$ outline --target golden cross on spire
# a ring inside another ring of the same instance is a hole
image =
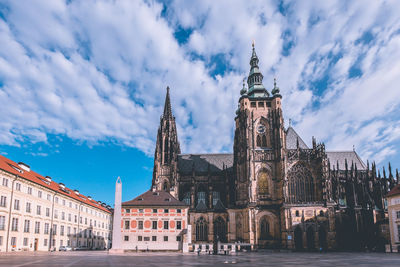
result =
[[[254,49],[255,44],[255,40],[253,38],[252,42],[252,46]]]

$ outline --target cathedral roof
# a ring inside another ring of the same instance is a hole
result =
[[[233,166],[233,154],[182,154],[178,156],[178,168],[179,172],[184,173],[191,173],[193,170],[197,173],[208,173],[209,170],[211,174],[212,173],[220,173],[224,168],[229,168]]]
[[[132,200],[125,202],[122,203],[123,206],[189,206],[183,202],[178,200],[175,198],[169,193],[165,191],[152,191],[150,190],[140,195]]]
[[[333,167],[337,168],[337,163],[339,163],[339,170],[344,170],[346,169],[345,164],[345,162],[347,159],[348,169],[350,169],[352,163],[356,164],[358,170],[364,170],[366,169],[366,165],[364,163],[355,151],[327,151],[326,153],[331,165],[331,169],[333,169]]]
[[[297,139],[299,143],[299,147],[302,149],[309,149],[305,142],[302,139],[297,133],[290,125],[286,132],[286,149],[297,149]]]

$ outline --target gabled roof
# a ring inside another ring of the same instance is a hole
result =
[[[22,168],[18,164],[7,158],[1,155],[0,156],[0,169],[4,171],[22,178],[34,183],[42,186],[56,192],[61,195],[67,196],[81,202],[104,211],[110,213],[112,212],[94,200],[90,200],[88,197],[81,194],[76,194],[75,191],[66,187],[64,188],[57,183],[53,181],[49,181],[43,176],[31,170],[28,171]]]
[[[396,195],[400,195],[400,185],[395,185],[397,186],[393,187],[387,195],[387,197],[391,197]]]
[[[299,147],[302,149],[309,149],[305,142],[302,139],[297,133],[290,125],[286,132],[286,149],[297,149],[297,139],[299,142]]]
[[[345,162],[347,158],[348,169],[350,170],[352,163],[352,162],[357,165],[357,169],[360,170],[364,170],[366,169],[366,165],[364,163],[355,151],[327,151],[326,153],[331,165],[330,168],[333,169],[333,166],[336,170],[337,168],[337,161],[339,164],[339,170],[345,170]]]
[[[211,174],[217,174],[221,172],[224,168],[229,168],[233,167],[233,154],[182,154],[178,156],[178,171],[181,173],[191,173],[193,168],[196,173],[207,173],[209,168]]]
[[[122,203],[123,206],[180,206],[180,207],[184,206],[188,206],[187,204],[174,198],[171,194],[165,191],[152,191],[150,190],[140,195],[132,200],[125,202]]]

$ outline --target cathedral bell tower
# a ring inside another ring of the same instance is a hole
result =
[[[168,86],[165,100],[164,111],[160,119],[160,125],[158,129],[155,153],[154,158],[154,164],[152,185],[152,189],[168,191],[175,197],[178,195],[177,181],[177,162],[178,154],[180,154],[180,146],[178,140],[175,118],[172,113],[170,98],[169,88]]]
[[[272,95],[266,90],[263,84],[263,76],[258,67],[259,60],[254,47],[253,43],[249,75],[247,79],[247,89],[244,80],[236,113],[235,122],[234,155],[234,160],[235,182],[236,186],[235,199],[236,205],[243,206],[249,205],[266,206],[271,205],[275,206],[282,203],[282,178],[284,175],[284,151],[285,139],[281,102],[282,96],[274,80],[274,87],[271,91]]]

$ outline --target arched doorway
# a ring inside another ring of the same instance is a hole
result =
[[[298,226],[297,226],[294,232],[294,237],[295,249],[298,250],[302,250],[303,248],[303,233],[300,227]]]
[[[267,240],[272,239],[272,235],[271,234],[269,221],[268,221],[266,216],[264,216],[260,221],[260,226],[259,224],[260,230],[260,235],[259,235],[261,240]]]
[[[315,249],[315,235],[314,230],[312,226],[309,226],[307,229],[306,233],[307,239],[307,247],[310,251],[311,250]]]
[[[319,239],[319,243],[320,249],[321,247],[323,251],[326,251],[327,249],[327,235],[325,227],[322,224],[319,228],[318,235]]]
[[[236,217],[236,240],[242,242],[243,242],[243,227],[242,218],[241,214],[237,214]]]
[[[220,217],[218,217],[214,222],[214,240],[216,240],[222,242],[227,242],[226,235],[226,225],[224,220]]]

